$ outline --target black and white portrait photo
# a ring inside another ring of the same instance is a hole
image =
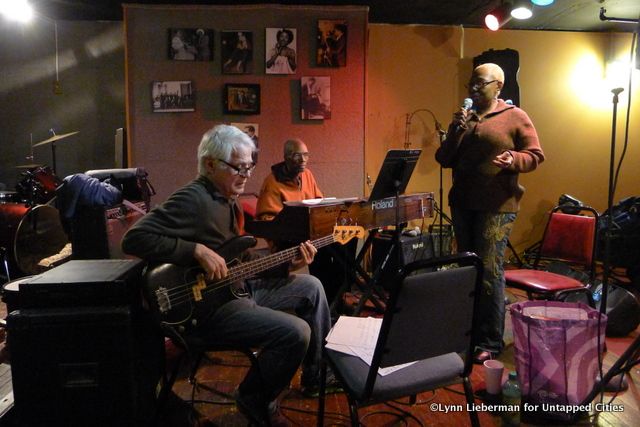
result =
[[[346,66],[347,52],[347,21],[343,20],[319,20],[317,30],[316,65],[324,67],[342,67]]]
[[[296,32],[296,28],[266,28],[265,66],[266,74],[294,74],[297,68]]]
[[[169,29],[169,59],[183,61],[212,61],[213,57],[214,31],[210,29],[198,28],[183,28],[179,29]]]
[[[253,33],[249,31],[221,31],[221,38],[222,73],[226,74],[251,74],[253,71]]]
[[[195,111],[195,93],[191,81],[154,81],[152,84],[152,112],[188,112]]]
[[[331,113],[330,76],[308,76],[301,78],[301,119],[305,120],[324,119],[331,119]]]

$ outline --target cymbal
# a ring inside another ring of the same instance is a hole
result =
[[[32,169],[37,168],[43,166],[42,164],[26,164],[24,165],[20,165],[14,167],[17,169]]]
[[[65,134],[55,135],[54,136],[49,138],[34,145],[33,146],[34,148],[43,145],[51,143],[79,133],[79,131],[69,133]]]

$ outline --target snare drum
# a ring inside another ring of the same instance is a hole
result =
[[[22,203],[6,203],[0,205],[0,246],[6,249],[10,269],[14,269],[25,274],[36,274],[44,270],[37,264],[43,259],[51,256],[61,251],[68,242],[68,237],[63,229],[58,210],[51,206],[45,205],[30,206]]]
[[[27,276],[8,282],[2,286],[2,300],[6,305],[7,313],[11,313],[12,311],[23,308],[22,307],[19,294],[19,286],[20,284],[29,280],[35,276]]]

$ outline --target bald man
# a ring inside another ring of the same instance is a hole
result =
[[[487,63],[475,68],[467,87],[474,106],[469,110],[462,108],[454,114],[445,140],[436,153],[436,159],[444,168],[453,168],[453,184],[449,194],[449,201],[458,251],[472,251],[480,256],[484,263],[483,289],[478,310],[480,323],[477,327],[476,348],[473,362],[480,363],[495,357],[502,351],[505,312],[503,263],[505,249],[525,188],[518,183],[519,174],[534,171],[545,158],[539,142],[537,133],[528,115],[521,109],[498,98],[503,87],[505,79],[503,70],[497,64]]]
[[[321,198],[323,195],[312,173],[307,167],[309,156],[309,152],[305,143],[300,139],[290,139],[284,143],[284,161],[271,166],[272,173],[264,180],[257,204],[256,213],[258,219],[269,220],[276,216],[284,208],[283,201],[298,201],[306,199]]]

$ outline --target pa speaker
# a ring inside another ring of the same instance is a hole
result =
[[[81,308],[28,309],[14,311],[8,317],[8,343],[11,353],[11,367],[17,426],[130,426],[137,425],[144,409],[148,414],[152,405],[152,381],[142,381],[136,367],[140,362],[139,344],[134,337],[134,329],[129,307],[87,307]],[[146,390],[142,392],[139,383],[145,383]],[[147,358],[147,363],[154,363]]]
[[[607,321],[606,336],[625,336],[636,329],[640,323],[640,305],[635,295],[629,291],[621,287],[614,285],[608,285],[606,314],[607,316]],[[596,293],[601,292],[602,284],[596,289]],[[599,301],[596,308],[600,309],[601,301]]]

